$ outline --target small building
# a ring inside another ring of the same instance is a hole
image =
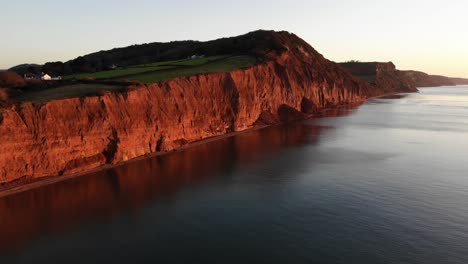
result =
[[[188,58],[193,59],[203,58],[206,56],[204,55],[193,55]]]
[[[40,77],[39,75],[30,73],[26,73],[25,75],[24,73],[24,79],[27,80],[32,80],[39,79]]]
[[[24,79],[27,80],[38,80],[49,81],[54,80],[52,81],[62,80],[62,77],[60,76],[53,76],[53,77],[50,75],[45,73],[37,74],[30,73],[26,73],[25,75],[24,73]]]
[[[50,75],[43,73],[41,74],[41,78],[39,79],[47,81],[52,80],[52,77]]]

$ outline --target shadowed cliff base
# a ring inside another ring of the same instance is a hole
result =
[[[0,179],[0,183],[7,183],[19,180],[37,179],[49,176],[68,175],[87,171],[105,165],[113,165],[146,155],[170,152],[192,143],[208,138],[246,130],[261,125],[295,121],[315,114],[324,109],[363,102],[368,98],[385,94],[415,91],[414,87],[404,86],[401,81],[392,82],[383,86],[370,84],[352,76],[349,72],[325,58],[304,41],[295,35],[287,32],[257,31],[236,38],[224,39],[220,43],[242,43],[246,41],[250,44],[242,47],[241,51],[256,57],[258,63],[249,67],[228,72],[203,74],[150,84],[134,84],[121,92],[107,92],[97,95],[38,103],[24,102],[1,108],[0,136],[4,142],[0,145],[0,165],[3,169]],[[383,79],[394,79],[394,70],[390,69],[383,74]]]

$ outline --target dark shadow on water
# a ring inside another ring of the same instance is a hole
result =
[[[324,110],[319,113],[314,116],[318,118],[329,117],[338,117],[347,116],[353,114],[355,111],[360,105],[358,104],[354,105],[345,105],[340,107],[332,108]]]
[[[388,95],[376,98],[379,99],[400,99],[404,98],[408,96],[408,94],[391,94],[393,95]]]
[[[0,252],[18,252],[30,242],[40,237],[68,232],[85,223],[99,221],[108,222],[117,214],[127,211],[132,212],[147,207],[162,197],[174,194],[190,186],[205,183],[228,174],[242,166],[246,166],[260,162],[267,157],[293,147],[318,143],[321,133],[325,133],[331,128],[302,123],[297,123],[241,133],[235,136],[195,146],[179,152],[129,163],[125,165],[6,197],[0,199]],[[350,108],[340,110],[331,110],[322,116],[337,116],[351,114]],[[297,167],[301,161],[293,158],[288,160],[287,167]]]
[[[393,94],[391,95],[387,95],[375,98],[370,99],[369,98],[368,103],[375,104],[393,104],[395,100],[407,98],[411,94]]]

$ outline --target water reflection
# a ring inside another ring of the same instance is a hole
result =
[[[327,109],[317,114],[316,117],[337,117],[350,115],[354,113],[360,105],[358,104],[351,104],[349,105],[344,105],[340,107]]]
[[[380,99],[401,99],[409,96],[407,95],[409,94],[390,94],[392,95],[387,95],[379,97],[377,98]]]
[[[162,196],[175,193],[185,187],[205,182],[217,176],[229,174],[230,170],[257,162],[286,148],[308,144],[313,144],[317,142],[321,133],[332,128],[299,123],[246,132],[235,136],[192,147],[185,150],[158,157],[137,161],[115,168],[62,182],[6,197],[0,198],[0,251],[20,250],[26,243],[42,235],[62,233],[89,221],[109,221],[116,214],[123,211],[136,211]],[[331,116],[350,114],[350,107],[327,111],[326,115]],[[287,166],[294,167],[297,160]]]

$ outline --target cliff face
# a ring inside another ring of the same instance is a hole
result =
[[[464,78],[450,78],[452,82],[456,85],[468,85],[468,79]]]
[[[453,78],[436,75],[430,75],[423,72],[415,71],[405,71],[397,70],[395,66],[392,62],[385,63],[379,62],[349,62],[345,63],[340,63],[341,66],[357,77],[379,87],[379,88],[389,92],[400,90],[408,92],[412,92],[417,91],[416,87],[426,87],[449,86],[468,84],[468,79],[458,78]]]
[[[455,81],[448,77],[436,75],[430,75],[423,72],[415,71],[404,71],[402,72],[404,76],[404,77],[410,80],[417,87],[426,87],[447,86],[452,86],[457,85]]]
[[[402,71],[397,70],[393,63],[389,62],[390,63],[377,63],[377,71],[376,80],[375,84],[382,89],[384,89],[386,93],[391,93],[396,90],[406,92],[417,92],[416,85],[403,75]]]
[[[270,124],[298,119],[327,107],[363,102],[366,98],[388,92],[356,79],[336,64],[327,60],[301,39],[286,32],[272,34],[272,41],[281,48],[267,52],[265,61],[252,67],[231,72],[200,75],[144,86],[133,87],[124,93],[109,93],[99,96],[51,101],[43,104],[23,103],[0,109],[0,183],[6,183],[20,179],[30,179],[81,172],[107,164],[114,164],[147,154],[170,151],[195,141],[210,137],[247,129],[259,124]]]
[[[357,77],[368,82],[376,87],[376,89],[381,90],[386,93],[391,93],[396,91],[405,92],[415,92],[417,91],[415,83],[409,78],[405,76],[404,72],[396,69],[395,65],[391,62],[386,63],[378,62],[350,62],[348,63],[340,63],[340,65],[347,70],[352,74]]]

